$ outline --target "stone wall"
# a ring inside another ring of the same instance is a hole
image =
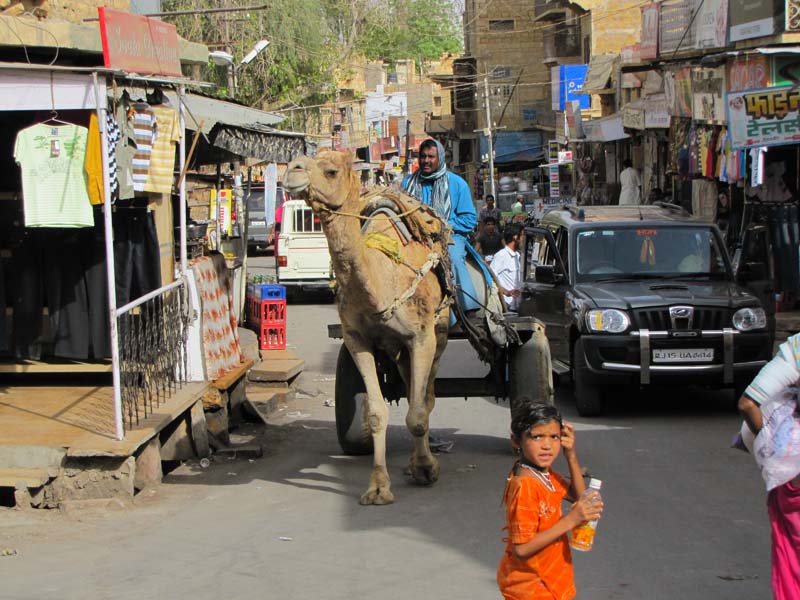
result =
[[[97,7],[102,6],[119,10],[130,11],[130,0],[6,0],[0,2],[0,11],[7,10],[13,15],[18,12],[32,12],[41,18],[54,18],[78,23],[82,23],[85,18],[97,17]]]

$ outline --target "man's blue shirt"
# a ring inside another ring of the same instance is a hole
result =
[[[451,208],[448,223],[456,233],[467,234],[474,230],[477,223],[477,214],[467,182],[457,175],[449,171],[447,172],[451,204]],[[421,196],[420,200],[423,204],[430,205],[431,201],[432,184],[423,181],[421,188]],[[403,180],[402,186],[405,191],[411,175],[407,175]]]

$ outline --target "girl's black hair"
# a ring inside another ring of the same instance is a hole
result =
[[[534,426],[545,424],[555,421],[561,426],[563,425],[562,416],[556,407],[548,404],[526,402],[521,397],[518,402],[518,406],[514,411],[512,415],[511,428],[512,433],[518,441],[521,441],[524,433]]]

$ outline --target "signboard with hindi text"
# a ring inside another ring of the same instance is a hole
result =
[[[741,92],[732,92],[727,94],[727,104],[729,131],[733,148],[745,148],[765,146],[773,146],[800,143],[800,87],[783,87]]]
[[[176,27],[162,21],[100,6],[98,10],[105,67],[142,75],[163,75],[180,77],[182,73],[178,49],[178,37]]]

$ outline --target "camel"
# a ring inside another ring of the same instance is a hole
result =
[[[431,452],[428,438],[429,417],[435,405],[434,386],[439,360],[447,344],[449,311],[449,299],[430,265],[447,258],[446,226],[426,207],[409,196],[402,194],[403,204],[413,212],[424,213],[444,231],[443,239],[427,243],[416,239],[404,241],[386,214],[379,214],[368,221],[363,232],[361,213],[367,202],[360,195],[360,183],[349,154],[333,151],[321,151],[316,158],[301,157],[289,163],[285,184],[291,194],[302,197],[320,219],[329,246],[338,289],[338,307],[344,343],[364,381],[367,393],[365,417],[374,445],[373,466],[367,489],[360,497],[361,505],[384,505],[394,501],[386,460],[386,438],[389,410],[379,384],[375,353],[378,348],[394,361],[406,386],[408,401],[406,424],[415,442],[407,472],[415,483],[430,485],[439,478],[439,464]]]

